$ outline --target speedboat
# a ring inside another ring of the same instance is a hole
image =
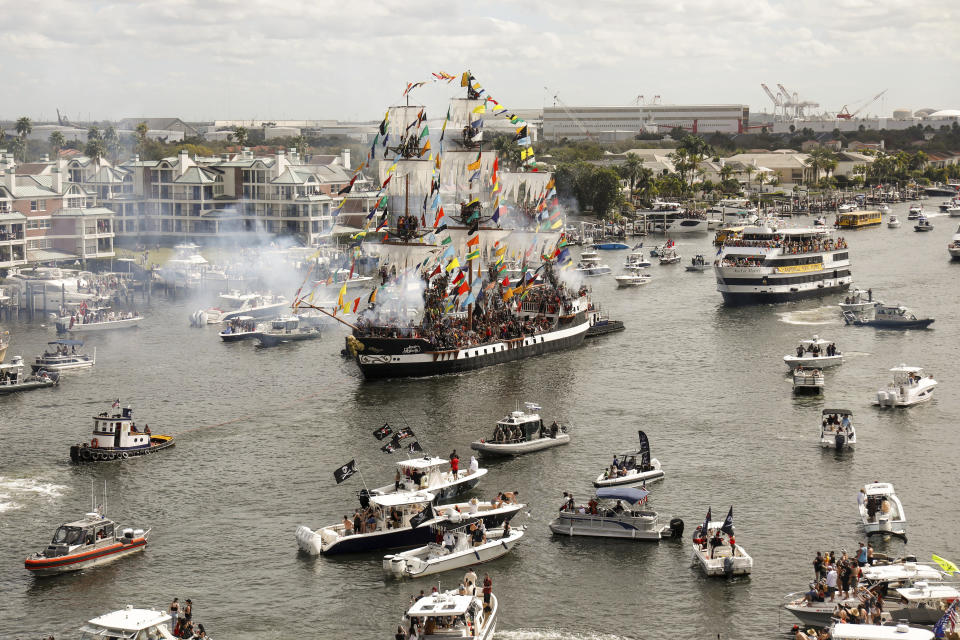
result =
[[[798,367],[793,370],[793,387],[794,393],[801,394],[818,394],[822,393],[824,386],[824,377],[822,369],[818,368],[802,367]]]
[[[906,621],[911,624],[927,626],[933,626],[942,618],[952,603],[960,598],[960,593],[954,585],[942,584],[931,585],[926,582],[920,581],[908,587],[897,588],[895,592],[898,598],[890,598],[889,604],[885,608],[893,620]]]
[[[121,528],[98,511],[86,513],[82,519],[61,525],[56,531],[50,544],[42,551],[34,554],[25,560],[25,568],[36,575],[50,575],[85,569],[96,565],[105,564],[119,558],[145,549],[150,530],[127,528]]]
[[[564,505],[559,514],[549,525],[552,532],[560,535],[617,538],[625,538],[635,540],[659,540],[663,538],[679,538],[683,532],[683,521],[678,518],[671,519],[669,525],[661,525],[657,512],[640,509],[646,502],[649,491],[633,487],[602,487],[596,490],[596,497],[586,505],[577,506],[571,499]],[[630,507],[624,507],[622,503],[627,503]]]
[[[416,600],[407,611],[404,620],[410,620],[410,626],[416,628],[416,638],[462,638],[466,640],[493,640],[498,612],[498,598],[490,593],[489,604],[485,605],[483,599],[475,593],[463,595],[456,590],[446,592],[434,592]]]
[[[405,577],[416,578],[470,566],[500,558],[511,550],[524,535],[523,527],[511,528],[508,524],[503,527],[484,530],[480,529],[481,521],[477,519],[470,519],[466,521],[457,522],[441,521],[434,526],[438,541],[400,553],[387,555],[383,559],[383,569],[387,574],[397,578]],[[481,533],[476,536],[482,536],[479,544],[475,543],[475,533],[478,529]]]
[[[370,490],[370,496],[386,495],[396,493],[428,491],[438,500],[444,500],[467,492],[473,489],[488,470],[484,468],[459,468],[454,472],[450,460],[428,455],[422,457],[406,459],[396,463],[398,480],[391,484]],[[401,438],[396,438],[382,448],[386,451],[395,450]]]
[[[598,243],[595,243],[592,245],[594,249],[599,250],[621,250],[630,248],[628,245],[620,242],[602,242]]]
[[[256,338],[259,333],[256,322],[256,319],[251,316],[239,316],[230,320],[228,326],[218,333],[219,336],[223,342],[236,342]]]
[[[623,274],[614,276],[618,288],[626,288],[642,286],[648,284],[652,279],[651,274],[635,272],[636,273]]]
[[[820,216],[815,219],[813,223],[815,227],[825,227],[827,223],[825,218],[824,216]]]
[[[934,225],[925,217],[920,217],[914,227],[915,232],[928,232],[934,230]]]
[[[839,304],[842,311],[850,311],[859,312],[871,309],[881,302],[873,300],[872,289],[864,290],[857,288],[843,299]]]
[[[837,208],[837,213],[848,213],[859,210],[858,204],[850,202],[846,203],[840,204]]]
[[[747,553],[743,547],[736,543],[734,536],[733,517],[732,505],[725,521],[712,521],[710,508],[705,521],[694,530],[692,546],[693,556],[692,560],[708,577],[719,576],[730,577],[740,575],[748,575],[752,572],[753,560]],[[725,533],[727,540],[722,539]]]
[[[267,330],[257,333],[255,337],[261,346],[269,347],[287,343],[316,339],[323,337],[320,328],[316,326],[302,326],[299,316],[282,316],[271,321]]]
[[[124,609],[112,612],[92,619],[80,628],[81,640],[98,640],[103,638],[165,640],[175,640],[175,636],[171,632],[171,616],[167,613],[159,611],[146,609],[136,609],[130,604]]]
[[[609,274],[612,272],[611,268],[607,265],[589,262],[580,262],[575,270],[575,271],[584,276],[592,277]]]
[[[105,411],[94,417],[93,437],[89,443],[85,442],[70,446],[70,458],[74,463],[85,462],[118,461],[149,454],[174,446],[175,442],[173,435],[152,434],[148,424],[141,429],[137,426],[133,418],[133,410],[129,407],[124,407],[120,413],[112,413]],[[113,408],[119,407],[119,400],[113,404]]]
[[[960,227],[958,227],[957,231],[952,238],[950,244],[948,244],[948,251],[952,259],[960,259]]]
[[[659,252],[659,263],[662,265],[675,264],[680,262],[682,257],[678,254],[673,246],[666,248]]]
[[[880,203],[880,204],[876,206],[876,210],[880,212],[881,214],[886,213],[890,213],[890,207],[885,203]]]
[[[921,376],[922,368],[902,364],[889,370],[893,373],[893,380],[884,388],[878,390],[873,404],[882,407],[906,407],[928,401],[932,398],[933,392],[938,383],[931,375],[925,377]]]
[[[900,623],[884,626],[872,624],[854,624],[837,622],[830,629],[830,640],[930,640],[934,638],[934,633],[930,630],[911,627],[906,624]]]
[[[783,356],[783,359],[788,368],[807,367],[822,368],[844,364],[841,351],[833,351],[834,355],[827,355],[828,349],[832,343],[822,339],[817,335],[813,335],[812,339],[800,341],[796,354]]]
[[[642,250],[638,250],[627,254],[624,265],[624,269],[628,271],[636,271],[651,266],[650,261],[646,259]]]
[[[468,503],[433,505],[435,496],[427,491],[412,493],[408,492],[385,495],[361,496],[360,509],[375,520],[371,530],[359,532],[346,529],[343,523],[323,527],[315,531],[304,525],[299,526],[296,531],[297,546],[303,551],[312,555],[322,554],[327,555],[362,552],[385,549],[422,546],[436,539],[431,526],[443,521],[459,522],[464,518],[480,518],[487,528],[497,527],[510,520],[527,505],[517,503],[481,502],[474,499]]]
[[[59,334],[70,333],[83,333],[132,328],[138,326],[143,319],[138,312],[119,312],[109,311],[105,308],[90,309],[83,307],[79,313],[69,316],[60,317],[55,323],[56,329]]]
[[[12,356],[10,363],[0,363],[0,395],[55,386],[59,383],[59,373],[54,371],[39,370],[32,374],[24,374],[25,365],[22,356]]]
[[[634,451],[614,455],[612,465],[598,476],[593,483],[595,487],[606,487],[622,485],[638,484],[662,480],[665,474],[658,460],[651,458],[649,440],[645,433],[642,429],[639,433],[639,448]],[[640,460],[638,465],[637,461],[638,456]]]
[[[860,313],[845,311],[843,315],[846,324],[858,326],[871,326],[883,328],[906,329],[925,328],[934,322],[934,318],[919,318],[907,307],[897,304],[886,305],[878,302],[874,309],[872,317],[867,313]]]
[[[876,482],[865,485],[860,492],[858,508],[863,528],[867,536],[876,534],[891,535],[897,535],[905,538],[907,522],[901,502],[895,493],[893,485],[889,483]]]
[[[822,448],[835,448],[838,452],[845,448],[853,449],[856,444],[856,432],[851,422],[852,411],[845,409],[823,409],[820,431],[820,443]]]
[[[491,441],[481,439],[470,444],[472,449],[487,455],[519,455],[570,443],[570,437],[565,426],[560,425],[555,421],[547,428],[539,414],[540,407],[532,403],[525,403],[526,412],[518,408],[496,424]]]
[[[944,211],[949,214],[950,217],[960,217],[960,203],[955,203],[948,208]]]
[[[77,348],[83,346],[83,342],[79,340],[55,340],[48,343],[48,347],[42,355],[36,356],[35,363],[30,366],[34,373],[41,371],[61,371],[71,369],[90,368],[95,364],[96,348],[92,354],[77,353]]]
[[[206,310],[207,322],[213,324],[230,321],[241,316],[248,316],[254,318],[266,318],[274,315],[290,305],[287,299],[282,296],[267,295],[254,293],[242,294],[232,292],[219,295],[218,306],[210,309]]]
[[[908,215],[907,220],[916,220],[923,217],[923,209],[921,204],[914,204],[909,207]]]
[[[687,271],[703,272],[707,270],[710,266],[706,261],[702,254],[698,254],[693,258],[691,260],[691,264],[687,265],[686,268]]]
[[[901,224],[900,220],[895,215],[891,215],[888,220],[887,224],[888,228],[900,228]]]

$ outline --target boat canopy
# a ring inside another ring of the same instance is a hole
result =
[[[411,617],[456,616],[467,614],[475,600],[475,596],[458,595],[446,593],[444,594],[436,594],[421,598],[407,611],[407,615]]]
[[[900,364],[899,366],[891,368],[890,371],[896,373],[915,373],[919,374],[924,369],[921,367],[917,367],[909,366],[904,364]]]
[[[816,335],[811,339],[800,340],[800,344],[804,346],[811,346],[815,345],[819,346],[828,345],[832,342],[823,339]]]
[[[944,576],[942,572],[932,566],[909,562],[889,565],[881,565],[863,568],[863,578],[872,582],[884,582],[908,579],[917,579],[938,581],[942,580]]]
[[[865,494],[869,496],[874,495],[894,495],[894,489],[892,484],[888,483],[873,483],[865,485]]]
[[[160,624],[168,623],[170,616],[166,613],[158,611],[143,609],[135,609],[129,606],[125,609],[112,612],[90,620],[88,624],[103,629],[126,631],[136,631]]]
[[[952,600],[960,598],[960,591],[949,585],[929,585],[924,582],[917,582],[911,587],[897,588],[896,591],[903,599],[910,601],[921,601],[943,599],[948,599]]]
[[[436,468],[448,463],[448,461],[438,457],[425,456],[423,457],[410,459],[397,462],[397,466],[403,469],[416,469],[421,471]]]
[[[831,637],[835,640],[928,640],[934,637],[933,631],[911,627],[904,624],[899,624],[895,626],[885,626],[861,624],[836,623],[831,630]]]
[[[644,498],[649,495],[649,491],[632,487],[609,487],[598,489],[596,494],[598,499],[623,500],[631,504],[635,504]]]
[[[853,411],[846,409],[823,409],[821,414],[825,416],[828,415],[835,415],[833,414],[842,415],[852,415]]]
[[[435,495],[428,492],[418,492],[416,493],[392,493],[384,495],[374,495],[369,498],[371,503],[383,507],[394,507],[433,502]]]
[[[79,340],[71,339],[61,339],[48,342],[49,345],[83,346],[83,341]]]

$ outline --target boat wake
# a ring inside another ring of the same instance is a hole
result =
[[[837,317],[837,307],[833,306],[827,306],[814,309],[798,311],[792,311],[778,314],[781,321],[789,324],[800,325],[823,325],[836,323]]]
[[[584,632],[584,633],[564,631],[555,629],[518,629],[506,631],[497,631],[494,637],[498,640],[626,640],[625,637],[606,633],[594,632]]]
[[[0,476],[0,513],[20,508],[22,504],[18,501],[35,497],[41,497],[52,499],[61,496],[66,487],[30,479],[16,479]]]

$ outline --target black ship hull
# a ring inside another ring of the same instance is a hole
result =
[[[803,290],[775,292],[739,292],[721,291],[724,303],[729,306],[739,306],[788,302],[821,297],[849,290],[849,282],[834,286],[827,286]]]

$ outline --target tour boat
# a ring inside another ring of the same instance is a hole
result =
[[[686,268],[687,271],[699,272],[703,272],[707,270],[710,266],[707,262],[702,254],[698,254],[693,258],[691,260],[691,264],[687,265]]]
[[[857,326],[870,326],[883,328],[904,329],[925,328],[934,322],[934,318],[924,317],[919,318],[908,308],[898,304],[889,304],[877,303],[874,308],[872,318],[869,312],[859,312],[845,311],[843,315],[846,324]]]
[[[803,394],[818,394],[822,393],[824,386],[824,377],[822,369],[816,368],[810,368],[798,367],[793,370],[793,387],[794,393]]]
[[[729,238],[724,242],[714,268],[718,289],[727,305],[785,302],[825,295],[848,289],[852,281],[849,252],[844,241],[830,239],[830,230],[821,228],[776,228],[766,223],[756,226],[745,227],[739,237]]]
[[[856,444],[856,432],[851,420],[852,412],[846,409],[823,409],[820,430],[820,443],[822,448],[833,448],[839,451],[845,449],[853,449]]]
[[[174,446],[174,436],[152,434],[148,424],[142,429],[138,428],[133,418],[133,410],[129,407],[124,407],[120,413],[112,413],[105,411],[94,417],[93,437],[89,443],[85,442],[70,446],[70,458],[75,463],[83,462],[118,461],[149,454]],[[114,404],[114,408],[119,407],[119,401]]]
[[[895,215],[891,215],[888,220],[887,224],[888,228],[900,228],[901,224],[900,220]]]
[[[22,356],[12,356],[10,363],[0,363],[0,395],[55,386],[59,383],[59,373],[54,371],[50,372],[39,370],[35,373],[24,375],[25,366]]]
[[[650,261],[646,259],[642,250],[638,250],[627,254],[624,265],[624,269],[628,271],[637,271],[645,268],[651,266]]]
[[[679,538],[683,532],[683,521],[677,518],[672,519],[668,525],[661,524],[657,512],[640,509],[650,492],[636,487],[602,487],[596,490],[596,497],[586,506],[567,503],[549,526],[552,532],[559,535],[632,539],[633,540],[659,540],[665,538]],[[627,503],[628,507],[624,507],[623,503]]]
[[[718,576],[731,577],[741,575],[748,575],[752,572],[753,560],[747,553],[743,547],[735,542],[731,507],[726,519],[722,521],[712,521],[709,508],[705,522],[697,527],[693,535],[692,549],[693,553],[693,562],[708,576]],[[728,539],[722,538],[725,533]]]
[[[519,409],[511,412],[508,416],[497,422],[492,438],[488,440],[483,439],[471,443],[471,448],[486,455],[519,455],[570,443],[570,437],[565,426],[559,424],[555,421],[547,428],[539,414],[540,407],[532,403],[525,403],[526,412]]]
[[[57,332],[61,334],[68,333],[84,333],[133,328],[139,325],[144,318],[137,312],[108,312],[103,308],[97,309],[82,309],[80,313],[70,316],[65,316],[58,319],[55,324]]]
[[[900,623],[894,625],[856,624],[836,622],[829,630],[831,640],[930,640],[934,639],[934,633],[930,630],[911,627],[906,624]]]
[[[303,551],[312,555],[321,554],[327,555],[362,552],[385,549],[423,546],[436,538],[430,526],[442,521],[460,522],[464,518],[480,518],[488,528],[500,526],[511,519],[524,508],[525,504],[480,502],[475,499],[467,503],[434,505],[435,496],[427,491],[412,493],[407,492],[384,495],[362,496],[360,505],[363,511],[371,510],[376,522],[374,530],[362,533],[348,532],[342,523],[323,527],[315,531],[304,525],[298,527],[296,533],[298,547]],[[353,515],[347,513],[348,520]]]
[[[665,475],[658,460],[651,457],[649,441],[645,433],[642,429],[639,433],[639,448],[633,451],[614,455],[612,465],[603,471],[593,482],[595,487],[607,487],[652,482],[663,479]],[[640,458],[639,465],[636,459]]]
[[[583,276],[592,277],[609,274],[613,271],[611,269],[608,265],[581,261],[576,267],[575,271]]]
[[[122,528],[96,511],[88,513],[80,520],[63,524],[57,529],[51,542],[43,551],[34,554],[25,560],[25,568],[36,575],[50,575],[79,570],[110,562],[116,559],[145,549],[150,530]]]
[[[319,327],[309,325],[303,326],[299,317],[295,316],[282,316],[271,321],[267,330],[259,332],[255,337],[259,342],[260,346],[269,347],[292,342],[296,342],[321,338],[322,334]]]
[[[876,482],[865,485],[860,493],[858,508],[863,528],[867,535],[881,534],[885,535],[894,534],[905,538],[907,523],[905,514],[901,502],[895,493],[893,485],[889,483]]]
[[[124,609],[116,611],[91,619],[79,630],[81,633],[80,640],[118,639],[154,640],[176,640],[171,631],[171,617],[168,613],[146,609],[135,609],[131,604]]]
[[[495,631],[499,600],[491,593],[489,605],[485,606],[482,597],[475,594],[462,595],[456,591],[441,592],[437,591],[418,599],[407,610],[404,621],[408,620],[417,630],[417,638],[427,639],[448,638],[461,638],[465,640],[492,640]]]
[[[948,251],[952,259],[960,259],[960,227],[958,227],[957,232],[953,236],[951,240],[950,244],[948,244]],[[0,361],[2,361],[2,356],[0,356]]]
[[[864,290],[856,288],[839,303],[841,311],[863,312],[872,309],[877,305],[883,303],[873,299],[872,289]]]
[[[289,307],[289,302],[282,296],[277,296],[254,293],[242,294],[235,292],[220,294],[218,301],[218,306],[207,310],[207,322],[213,324],[230,321],[241,316],[248,316],[254,318],[267,318],[275,315],[284,309]]]
[[[663,265],[676,264],[680,262],[682,258],[676,251],[674,247],[670,246],[659,252],[659,264]]]
[[[625,274],[614,276],[618,288],[628,288],[642,286],[647,284],[653,280],[651,274],[635,272],[637,273]]]
[[[922,368],[902,364],[889,370],[893,373],[893,380],[884,388],[878,390],[873,404],[882,407],[906,407],[928,401],[932,398],[933,392],[938,383],[931,375],[925,377],[921,376]]]
[[[925,217],[921,217],[917,219],[917,224],[914,225],[914,230],[917,232],[926,232],[933,231],[934,225]]]
[[[422,457],[406,459],[396,463],[399,481],[369,491],[370,495],[385,495],[395,493],[429,491],[438,501],[454,497],[472,490],[487,473],[486,468],[459,468],[454,474],[450,460],[428,455]]]
[[[832,343],[826,340],[821,339],[817,334],[810,339],[800,341],[796,354],[783,356],[783,360],[790,370],[799,367],[809,367],[822,368],[844,364],[842,354],[838,351],[833,355],[826,355],[827,349]]]
[[[251,316],[239,316],[230,320],[228,326],[218,334],[223,342],[236,342],[256,338],[260,333],[257,328],[256,319]]]
[[[34,373],[41,371],[61,371],[71,369],[90,368],[95,364],[96,348],[92,354],[77,353],[77,347],[83,347],[83,342],[78,340],[56,340],[47,343],[53,349],[46,349],[42,355],[36,356],[35,363],[30,366]]]
[[[523,527],[505,529],[504,527],[487,529],[484,533],[486,540],[478,544],[474,543],[471,529],[479,526],[482,521],[475,519],[455,523],[447,521],[438,522],[434,527],[438,539],[426,545],[396,554],[385,555],[383,559],[383,568],[386,573],[396,578],[407,577],[416,578],[471,566],[497,559],[508,553],[524,535]],[[447,544],[447,540],[453,545],[451,549]]]

